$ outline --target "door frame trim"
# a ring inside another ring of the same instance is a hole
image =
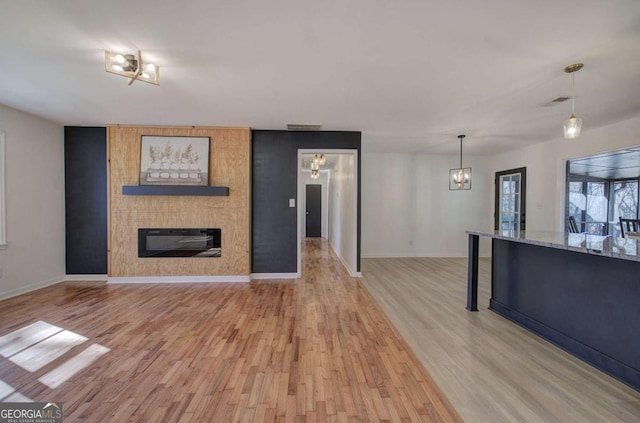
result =
[[[526,230],[526,167],[522,167],[496,172],[495,171],[494,184],[494,230],[499,230],[499,209],[500,197],[498,189],[498,182],[501,176],[519,173],[521,174],[521,185],[520,189],[521,203],[521,208],[520,212],[521,216],[520,221],[520,230]]]
[[[297,271],[298,277],[301,277],[302,261],[301,246],[302,248],[302,235],[303,211],[300,206],[300,202],[303,196],[302,171],[302,154],[336,154],[351,155],[353,158],[353,172],[354,188],[352,193],[353,207],[352,213],[353,227],[351,228],[353,239],[352,254],[353,252],[353,263],[343,263],[351,277],[359,277],[362,275],[357,271],[358,255],[358,177],[358,149],[327,149],[315,148],[313,149],[297,149],[298,162],[297,169],[297,197],[296,201],[297,215]],[[329,198],[329,204],[332,199]]]

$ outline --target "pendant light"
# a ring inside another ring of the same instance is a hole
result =
[[[462,164],[462,141],[467,136],[463,135],[457,135],[460,140],[460,168],[450,169],[449,180],[449,190],[471,190],[471,167],[464,168]]]
[[[580,134],[582,123],[582,119],[576,117],[574,109],[575,103],[575,73],[584,67],[583,63],[577,63],[568,66],[564,68],[565,73],[569,73],[572,74],[572,94],[571,98],[572,102],[572,114],[568,119],[564,121],[563,127],[564,131],[564,139],[570,139],[577,138]]]
[[[324,165],[326,163],[326,159],[324,154],[315,154],[312,162],[320,165]]]
[[[310,178],[313,179],[318,179],[319,177],[319,172],[320,164],[314,159],[315,160],[311,162],[311,173]]]

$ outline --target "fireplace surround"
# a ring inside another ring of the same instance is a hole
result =
[[[138,228],[138,257],[145,258],[178,257],[221,257],[221,228]]]

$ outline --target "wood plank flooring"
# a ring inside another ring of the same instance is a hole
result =
[[[178,284],[110,285],[94,282],[66,282],[0,302],[0,337],[38,322],[28,335],[37,342],[45,331],[65,330],[87,339],[84,343],[56,346],[63,355],[51,355],[51,360],[32,372],[10,361],[15,351],[0,356],[0,399],[27,398],[36,401],[63,401],[65,421],[72,422],[340,422],[453,422],[461,420],[357,278],[350,278],[323,240],[310,240],[304,243],[303,278],[293,281],[262,281],[249,284]],[[23,339],[27,353],[31,342]]]
[[[436,383],[466,422],[607,422],[640,422],[640,393],[621,383],[487,309],[490,295],[490,259],[480,259],[479,288],[479,312],[473,313],[465,311],[467,266],[466,259],[436,258],[362,259],[363,283],[416,354]]]

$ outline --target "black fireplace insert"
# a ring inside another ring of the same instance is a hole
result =
[[[138,228],[138,257],[221,257],[221,229],[217,228]]]

